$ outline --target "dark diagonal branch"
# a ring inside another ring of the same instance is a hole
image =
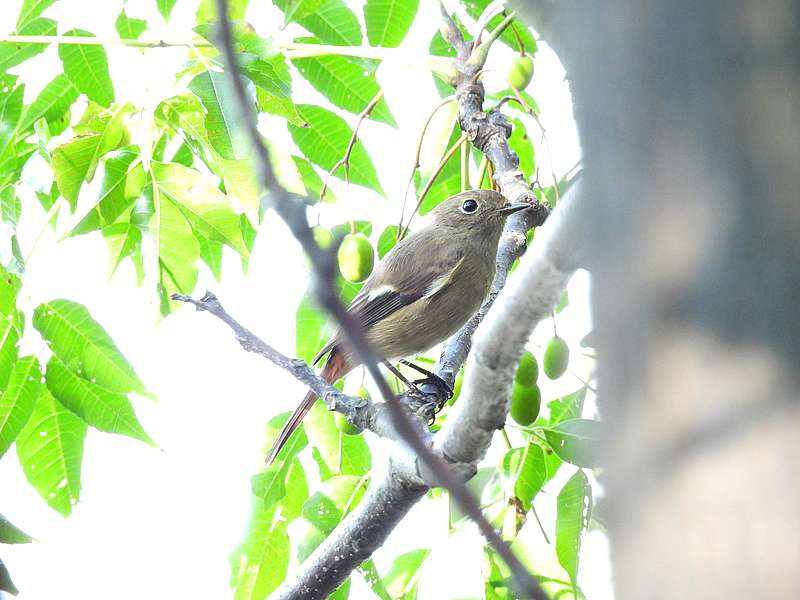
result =
[[[333,259],[316,244],[305,214],[304,206],[291,197],[275,179],[268,151],[262,140],[255,121],[249,113],[250,107],[238,70],[237,61],[234,50],[226,0],[216,0],[219,22],[219,42],[240,112],[241,122],[256,153],[258,178],[263,188],[269,192],[272,205],[310,256],[317,282],[316,289],[319,302],[329,312],[345,335],[349,345],[373,378],[388,406],[395,428],[418,457],[421,464],[438,484],[447,488],[460,508],[474,520],[487,540],[507,563],[514,574],[516,585],[523,597],[541,599],[546,597],[536,581],[527,571],[483,515],[478,504],[464,485],[461,475],[449,468],[430,448],[418,433],[403,407],[398,401],[380,372],[377,357],[367,342],[363,329],[347,311],[336,293],[333,283]],[[312,590],[309,582],[296,582],[297,593],[288,597],[325,597],[344,579],[337,575],[322,582],[318,575]],[[320,555],[315,552],[308,560]]]

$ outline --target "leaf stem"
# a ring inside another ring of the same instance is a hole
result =
[[[66,201],[63,197],[59,197],[53,204],[48,211],[38,232],[24,260],[24,264],[27,265],[31,258],[47,227],[50,223],[56,217],[62,206]]]
[[[416,206],[403,231],[399,233],[399,239],[402,239],[408,231],[412,219],[418,212],[424,200],[438,177],[446,165],[462,145],[467,141],[468,137],[466,133],[462,133],[460,137],[446,153],[424,187],[418,199]]]
[[[427,130],[437,112],[443,107],[456,100],[456,96],[452,95],[443,99],[431,112],[428,116],[420,134],[417,145],[414,163],[411,170],[404,196],[397,232],[397,239],[399,242],[401,233],[403,229],[403,221],[408,193],[412,186],[415,174],[420,165],[420,160],[423,143]]]
[[[330,180],[339,168],[343,167],[345,171],[345,178],[349,184],[350,157],[357,141],[360,128],[365,119],[369,116],[375,107],[384,96],[384,91],[381,89],[374,97],[358,116],[358,120],[348,144],[344,155],[331,169],[320,193],[320,200],[324,199],[325,194],[328,189]]]

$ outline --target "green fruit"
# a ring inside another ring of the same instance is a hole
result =
[[[453,405],[457,399],[460,393],[463,382],[464,377],[464,373],[463,369],[460,369],[457,374],[454,381],[453,388],[453,395],[448,401],[449,405]]]
[[[339,268],[342,275],[346,280],[355,283],[359,283],[364,281],[372,271],[374,263],[374,254],[373,249],[367,237],[362,233],[359,232],[354,234],[349,234],[345,236],[338,250],[338,258]]]
[[[525,351],[522,355],[515,375],[515,381],[520,384],[526,386],[531,386],[537,383],[538,375],[538,364],[535,357],[529,351]]]
[[[312,233],[315,241],[321,249],[326,249],[330,248],[333,242],[333,236],[329,229],[322,226],[317,225],[312,228]]]
[[[543,355],[543,370],[546,376],[551,379],[558,379],[566,372],[569,361],[569,348],[566,342],[562,338],[554,337],[548,342]]]
[[[362,431],[362,429],[350,423],[347,419],[343,413],[336,412],[334,417],[336,426],[338,430],[346,435],[354,436],[359,435]]]
[[[538,385],[528,386],[524,386],[515,382],[512,389],[512,393],[510,413],[512,419],[522,426],[527,426],[533,423],[536,419],[539,413],[541,401],[541,393]]]
[[[533,58],[527,54],[515,57],[507,74],[507,81],[510,86],[518,90],[524,90],[530,83],[532,79],[534,68]]]

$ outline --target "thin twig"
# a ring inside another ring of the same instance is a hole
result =
[[[245,350],[259,355],[288,372],[296,379],[315,392],[325,403],[329,409],[342,413],[355,425],[363,429],[368,429],[379,436],[396,440],[401,439],[381,414],[384,410],[380,405],[372,403],[369,399],[358,396],[350,396],[340,391],[317,375],[305,361],[286,356],[265,342],[241,324],[226,311],[216,296],[209,291],[198,301],[186,295],[174,294],[170,297],[174,300],[194,305],[198,311],[208,312],[222,321],[232,329],[238,342]]]
[[[415,174],[420,165],[420,160],[422,149],[424,139],[431,122],[438,111],[447,104],[456,100],[456,96],[452,95],[443,99],[429,114],[421,131],[417,144],[415,158],[408,180],[404,196],[398,225],[397,236],[398,242],[400,238],[400,233],[403,228],[403,222],[408,194],[413,184]]]
[[[474,52],[479,45],[483,32],[487,27],[494,16],[503,10],[503,0],[497,0],[487,5],[476,23],[476,30],[472,44],[472,51]]]
[[[359,131],[361,126],[364,121],[371,113],[380,100],[384,97],[384,91],[381,89],[374,97],[359,115],[357,122],[352,135],[348,143],[344,156],[332,167],[320,193],[320,200],[323,200],[331,179],[339,168],[343,167],[345,171],[345,180],[349,185],[349,163],[352,152],[358,138]]]
[[[426,197],[436,180],[443,170],[446,165],[462,145],[466,142],[468,138],[467,134],[462,134],[460,137],[447,152],[443,157],[424,187],[417,201],[415,208],[410,217],[403,230],[398,232],[398,238],[402,239],[408,232],[411,222],[420,209]]]

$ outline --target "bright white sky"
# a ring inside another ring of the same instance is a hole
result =
[[[305,390],[282,371],[240,350],[229,331],[214,318],[185,309],[160,322],[152,281],[138,289],[129,262],[109,281],[107,247],[98,233],[58,243],[56,234],[47,228],[32,253],[20,304],[29,317],[37,304],[60,296],[83,303],[106,328],[159,401],[135,398],[136,410],[146,430],[162,447],[158,450],[135,441],[90,430],[85,446],[81,499],[71,518],[64,519],[47,506],[25,479],[12,450],[0,462],[0,512],[37,539],[38,543],[0,548],[23,600],[225,598],[230,596],[228,557],[242,535],[248,512],[250,476],[260,469],[265,444],[263,426],[273,414],[293,408]],[[308,281],[300,250],[274,215],[268,215],[258,236],[248,276],[243,276],[237,257],[226,254],[221,284],[202,271],[198,291],[213,289],[231,313],[274,346],[291,355],[294,348],[294,312]],[[428,73],[387,62],[377,73],[400,128],[396,129],[368,122],[361,131],[389,197],[386,201],[365,190],[333,186],[341,202],[324,208],[320,222],[328,225],[356,217],[374,219],[377,235],[387,223],[396,223],[421,123],[439,100]],[[423,572],[420,599],[481,597],[482,546],[471,527],[448,538],[444,502],[420,504],[375,558],[382,573],[394,554],[421,547],[435,548]],[[188,55],[181,49],[138,50],[111,46],[108,51],[117,99],[152,108],[171,93],[174,73]],[[564,174],[580,156],[564,71],[551,51],[542,45],[536,59],[536,74],[529,92],[538,100],[548,135],[555,173]],[[122,1],[60,0],[44,14],[58,20],[62,30],[78,26],[103,37],[117,37],[113,25]],[[571,305],[558,317],[558,330],[574,350],[571,369],[585,379],[593,365],[579,354],[579,341],[590,329],[587,304],[588,277],[581,273],[570,284]],[[590,600],[611,599],[607,544],[603,535],[593,531],[586,537],[580,581]],[[187,39],[197,0],[179,0],[169,24],[165,25],[151,0],[130,0],[126,8],[129,16],[146,17],[155,28],[151,38]],[[19,191],[25,207],[19,234],[23,254],[30,252],[45,217],[33,194],[50,184],[35,167],[26,172]],[[30,101],[61,67],[53,47],[25,68],[26,101]],[[423,2],[415,27],[403,46],[413,55],[424,55],[438,22],[434,2]],[[252,0],[248,19],[263,35],[278,33],[279,13],[261,0]],[[536,502],[544,523],[554,524],[555,494],[570,472],[562,480],[552,483]],[[581,383],[569,373],[558,382],[541,381],[544,401],[575,390]],[[11,33],[22,0],[5,0],[0,17],[0,33]],[[57,231],[66,231],[92,204],[94,189],[84,189],[78,215],[60,214]],[[267,118],[261,128],[273,144],[291,144],[284,127]],[[533,522],[521,534],[535,541],[536,556],[552,556]],[[529,128],[545,182],[551,166],[533,128]],[[549,319],[536,330],[530,347],[535,351],[553,334]],[[356,575],[350,597],[357,599],[374,597]],[[485,78],[489,90],[501,88],[500,74],[489,71]],[[307,86],[295,86],[310,102],[319,97]],[[47,359],[44,343],[23,348]],[[510,51],[501,46],[491,61],[500,64]],[[556,565],[549,565],[548,574],[560,575]],[[360,2],[350,2],[360,15]],[[489,456],[494,461],[502,447]]]

